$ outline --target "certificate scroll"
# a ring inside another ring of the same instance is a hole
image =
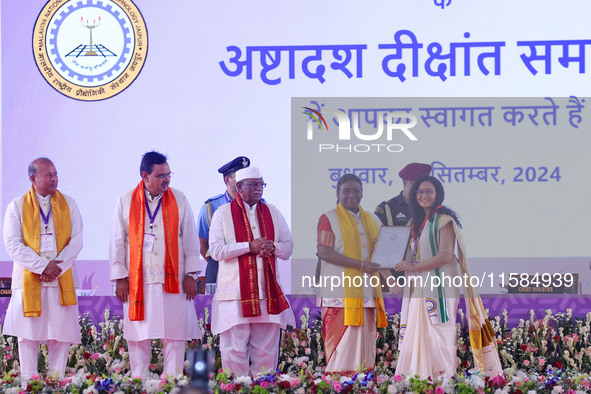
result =
[[[372,262],[380,264],[382,268],[393,269],[396,264],[404,260],[404,257],[407,250],[410,238],[410,232],[411,228],[408,226],[382,226],[380,229],[371,259]]]

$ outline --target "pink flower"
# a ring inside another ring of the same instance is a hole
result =
[[[591,382],[588,382],[590,381],[585,379],[580,382],[583,386],[583,387],[588,388],[590,388],[591,386]]]
[[[71,379],[67,378],[64,379],[60,381],[60,386],[62,387],[66,385],[71,382]]]
[[[6,354],[5,356],[7,360],[8,360],[12,359],[12,355],[10,354]]]
[[[221,383],[220,387],[221,387],[222,390],[229,391],[233,391],[234,389],[234,384],[232,383]]]
[[[385,367],[389,367],[390,363],[387,361],[385,361],[384,364]]]
[[[333,381],[332,384],[333,389],[338,393],[340,393],[342,391],[342,387],[339,382],[340,381]]]
[[[538,361],[540,366],[543,366],[546,362],[547,361],[543,358],[539,358]]]
[[[432,388],[428,388],[425,390],[425,394],[433,394],[433,392],[434,392]]]
[[[296,387],[300,385],[301,381],[300,378],[296,378],[298,377],[294,378],[290,381],[292,387]]]
[[[31,376],[31,380],[40,380],[41,378],[39,374],[34,374]]]
[[[149,367],[151,371],[154,371],[156,368],[156,364],[150,364]]]
[[[445,392],[442,387],[438,386],[440,387],[436,387],[435,390],[435,394],[444,394]]]
[[[91,358],[95,360],[96,360],[101,356],[97,353],[95,353],[91,355]]]
[[[395,375],[394,377],[394,381],[399,382],[403,380],[403,377],[400,375]]]
[[[265,381],[264,381],[260,383],[260,387],[264,389],[265,389],[269,386],[269,382]]]
[[[308,347],[306,348],[305,349],[305,353],[306,355],[310,355],[311,351],[312,350]]]
[[[163,379],[161,379],[159,383],[159,388],[161,389],[165,387],[167,383],[167,381]]]
[[[107,344],[103,344],[103,346],[102,344],[103,350],[107,350],[108,349],[108,345]]]
[[[525,367],[526,365],[526,367],[530,365],[530,361],[528,360],[524,360],[523,363]]]
[[[119,354],[122,355],[125,353],[125,350],[122,346],[119,350]]]
[[[120,373],[121,371],[121,367],[118,366],[114,368],[114,370],[116,373]]]

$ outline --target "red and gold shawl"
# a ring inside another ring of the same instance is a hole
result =
[[[240,284],[241,304],[243,317],[261,316],[258,282],[257,257],[254,253],[249,252],[238,257]],[[269,314],[278,314],[290,307],[277,281],[276,270],[276,260],[274,254],[263,258],[263,272],[265,284],[267,310]],[[237,242],[249,242],[255,240],[253,235],[244,203],[239,195],[231,203],[231,211],[235,234]],[[275,231],[269,207],[264,203],[259,201],[256,211],[261,235],[265,239],[273,241],[275,237]]]

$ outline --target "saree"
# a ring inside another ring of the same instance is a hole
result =
[[[421,287],[419,281],[404,289],[399,335],[399,356],[395,374],[417,374],[424,379],[430,377],[435,378],[442,375],[453,376],[457,369],[457,342],[456,319],[460,293],[460,289],[447,283],[431,288],[429,278],[434,276],[447,277],[470,275],[466,258],[465,247],[457,224],[451,216],[436,213],[432,222],[427,223],[419,237],[416,253],[417,259],[423,261],[438,254],[440,250],[439,237],[440,230],[450,223],[453,228],[458,253],[458,257],[436,269],[415,274],[421,277],[423,282]],[[477,291],[467,283],[465,290],[466,305],[471,345],[476,366],[486,376],[493,376],[503,375],[493,331]]]

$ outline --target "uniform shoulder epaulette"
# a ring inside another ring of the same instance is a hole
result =
[[[224,194],[221,194],[217,195],[208,199],[203,203],[205,203],[212,202],[210,201],[216,200],[224,196]]]

